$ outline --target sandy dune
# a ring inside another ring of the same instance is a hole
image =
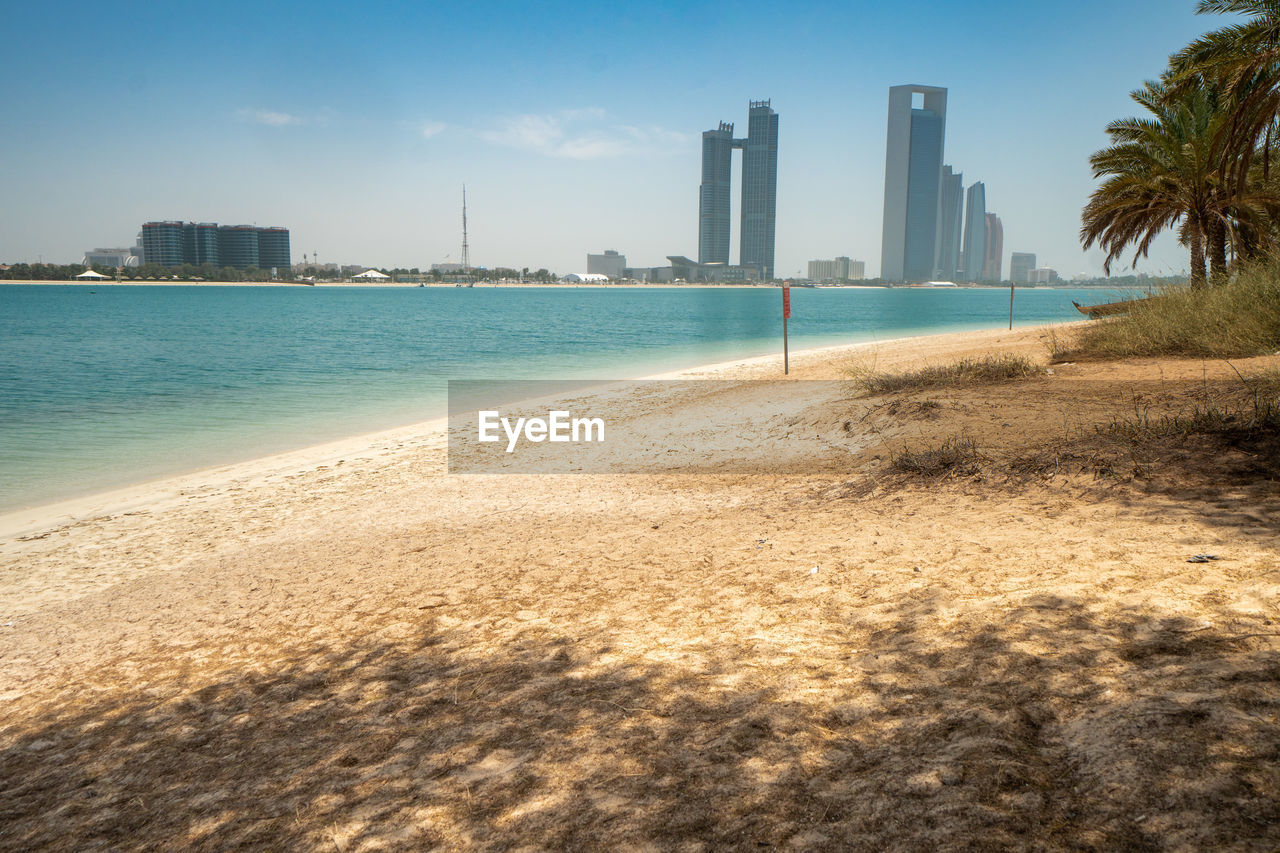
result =
[[[829,380],[780,399],[761,398],[750,384],[671,400],[661,414],[679,435],[693,435],[714,411],[736,410],[749,425],[731,452],[778,435],[814,436],[802,454],[765,454],[743,473],[445,475],[443,424],[389,433],[2,519],[0,523],[0,849],[816,849],[1073,849],[1272,850],[1280,847],[1280,554],[1280,463],[1272,446],[1116,445],[1093,428],[1140,410],[1152,417],[1236,394],[1237,374],[1225,363],[1158,361],[1065,365],[1013,383],[868,398],[847,383],[850,369],[892,370],[986,352],[1021,352],[1045,362],[1044,330],[941,336],[795,357],[793,379]],[[971,437],[980,458],[937,479],[894,473],[893,454]],[[731,380],[777,378],[777,358],[690,373]],[[1280,363],[1275,357],[1234,364],[1247,375]]]

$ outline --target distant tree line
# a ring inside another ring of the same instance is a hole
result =
[[[228,266],[216,267],[211,264],[195,265],[187,264],[177,267],[167,267],[156,264],[147,264],[137,267],[126,267],[122,269],[95,264],[90,269],[114,280],[119,272],[120,281],[163,280],[197,281],[271,281],[271,271],[252,267],[241,271]],[[0,279],[40,281],[57,280],[72,280],[87,269],[83,264],[36,264],[18,263],[0,271]],[[286,271],[280,276],[286,280],[293,277],[291,271]]]
[[[11,265],[6,269],[0,269],[0,280],[27,280],[32,281],[69,280],[85,271],[85,267],[80,264],[35,264],[19,263]],[[101,269],[95,271],[114,276],[114,269],[109,272]]]

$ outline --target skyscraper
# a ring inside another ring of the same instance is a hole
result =
[[[1002,222],[999,216],[988,212],[985,216],[986,224],[984,262],[981,281],[997,282],[1001,281],[1003,234]]]
[[[962,231],[964,200],[963,175],[953,171],[950,166],[944,166],[940,188],[940,209],[937,263],[934,274],[935,279],[949,281],[954,280],[960,270],[960,255],[962,243]]]
[[[934,274],[938,251],[938,234],[941,215],[940,195],[943,161],[947,89],[915,85],[890,87],[889,97],[881,271],[881,278],[891,281],[925,281]]]
[[[771,109],[770,100],[750,101],[748,132],[744,147],[743,165],[740,264],[758,266],[763,280],[773,279],[775,246],[778,123],[778,114]]]
[[[967,191],[966,211],[963,248],[964,258],[964,271],[963,280],[969,282],[980,281],[986,256],[986,231],[985,186],[982,182],[975,182]]]
[[[729,263],[730,250],[732,150],[735,146],[732,123],[720,122],[717,129],[704,132],[702,136],[702,182],[700,188],[699,229],[699,263]]]
[[[743,149],[740,236],[740,264],[757,266],[763,279],[772,279],[774,266],[776,208],[778,114],[771,109],[770,101],[750,101],[748,132],[747,138],[733,139],[734,124],[720,121],[718,128],[703,132],[702,182],[700,189],[699,224],[699,263],[728,263],[730,256],[730,206],[732,150]]]

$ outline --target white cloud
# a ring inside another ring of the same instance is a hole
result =
[[[552,114],[526,114],[502,118],[493,128],[479,132],[481,137],[491,143],[534,152],[547,156],[583,160],[662,152],[682,144],[689,138],[684,134],[655,127],[644,128],[610,123],[606,111],[596,108],[566,110]]]
[[[447,129],[447,124],[436,122],[424,122],[420,127],[422,138],[429,139],[438,135]]]
[[[306,120],[298,116],[282,112],[264,109],[243,109],[238,112],[239,117],[244,120],[272,127],[279,127],[304,124]]]

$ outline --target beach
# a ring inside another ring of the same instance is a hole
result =
[[[743,383],[672,401],[660,412],[674,435],[692,435],[718,410],[744,422],[738,441],[795,433],[812,437],[811,450],[783,459],[760,458],[730,474],[676,469],[624,475],[447,475],[443,419],[1,515],[0,522],[0,849],[716,849],[1125,848],[1265,850],[1280,846],[1280,783],[1273,739],[1280,703],[1280,500],[1268,448],[1117,444],[1097,429],[1139,409],[1149,419],[1236,394],[1237,375],[1276,369],[1280,356],[1231,362],[1158,359],[1047,365],[1053,327],[929,336],[792,353],[789,395],[763,399],[749,380],[781,379],[781,356],[764,356],[664,375]],[[993,354],[1026,355],[1047,370],[1009,383],[875,395],[858,391],[851,377]],[[971,458],[926,477],[900,471],[902,454],[941,447],[961,436],[977,448]]]

